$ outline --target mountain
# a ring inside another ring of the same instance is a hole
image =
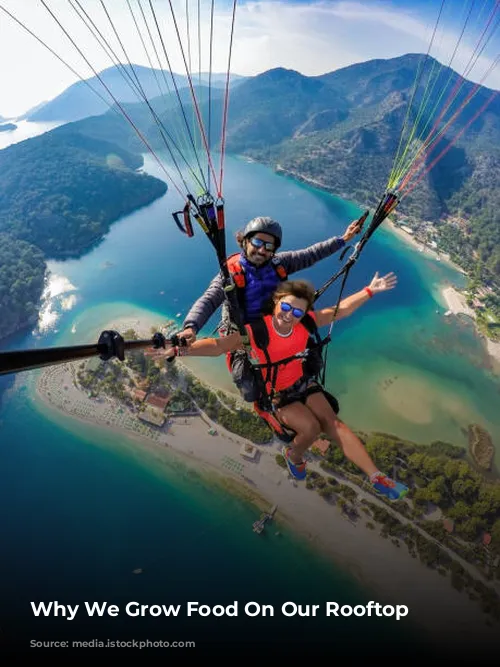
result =
[[[226,151],[246,155],[344,198],[374,207],[385,190],[406,120],[405,140],[417,119],[421,128],[430,130],[448,98],[448,91],[459,90],[455,103],[444,117],[444,123],[470,95],[471,100],[450,128],[443,133],[438,149],[427,158],[427,167],[443,148],[450,148],[446,154],[403,201],[396,211],[412,221],[429,221],[438,231],[447,251],[467,270],[481,268],[500,277],[500,188],[500,98],[496,98],[479,117],[475,118],[493,91],[460,78],[457,73],[432,59],[419,54],[408,54],[397,58],[360,63],[319,76],[308,77],[292,70],[277,68],[242,81],[231,92],[227,125]],[[179,91],[184,102],[182,114],[175,94],[150,101],[171,137],[184,136],[184,146],[203,144],[197,127],[189,89]],[[130,150],[146,150],[124,120],[109,112],[101,116],[90,118],[74,123],[79,132],[91,137],[111,140]],[[208,97],[206,89],[199,88],[199,110],[213,148],[220,144],[223,90],[212,89],[211,127],[208,133]],[[126,109],[155,150],[165,150],[165,139],[144,103],[126,103]],[[413,90],[418,71],[421,75],[417,89]],[[435,126],[440,133],[444,128],[443,120]],[[190,127],[191,138],[187,139],[186,125]],[[465,125],[470,119],[475,121],[465,130]]]
[[[143,101],[142,90],[147,99],[163,95],[168,96],[169,91],[175,92],[175,88],[170,72],[136,65],[124,65],[120,67],[113,66],[86,80],[74,83],[54,99],[25,114],[26,119],[32,122],[57,121],[63,120],[69,122],[104,113],[114,104],[113,96],[119,103]],[[211,84],[213,88],[225,88],[226,75],[218,73],[211,73]],[[178,89],[187,87],[189,84],[186,76],[174,74],[175,85]],[[241,84],[247,78],[231,74],[230,85],[234,87]],[[208,73],[201,73],[201,83],[207,85],[209,78]],[[192,74],[193,84],[200,84],[199,75]]]
[[[39,103],[15,119],[19,121],[28,119],[45,106],[49,102],[46,100]]]
[[[347,117],[349,105],[345,97],[323,81],[303,76],[296,71],[279,68],[263,73],[243,83],[231,94],[227,136],[227,146],[234,152],[240,152],[253,148],[260,148],[278,144],[284,140],[304,133],[322,130],[342,121]]]
[[[227,150],[244,153],[277,169],[319,186],[339,196],[374,206],[384,192],[398,147],[419,65],[424,57],[418,54],[408,54],[399,58],[371,61],[354,65],[317,77],[307,77],[284,70],[272,70],[241,84],[232,95],[228,126]],[[420,82],[414,94],[407,125],[408,133],[420,112],[420,128],[427,126],[429,132],[448,98],[449,91],[459,89],[456,101],[437,127],[439,131],[469,95],[471,100],[443,136],[438,147],[427,160],[426,166],[456,137],[456,142],[399,207],[400,213],[438,224],[449,238],[448,247],[465,268],[472,270],[478,263],[500,278],[500,190],[500,98],[496,98],[482,114],[457,138],[467,122],[479,112],[494,91],[459,78],[457,73],[429,57],[422,66]],[[453,229],[447,228],[445,219],[455,217]],[[255,125],[259,127],[259,142],[255,141]],[[296,95],[289,93],[292,82]],[[460,221],[458,230],[456,220],[457,215]]]

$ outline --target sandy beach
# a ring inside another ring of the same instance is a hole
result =
[[[449,309],[445,316],[454,315],[466,315],[475,321],[476,317],[474,310],[467,305],[465,296],[452,286],[447,286],[442,288],[441,293],[444,301]],[[479,332],[483,340],[488,353],[494,361],[496,367],[500,370],[500,342],[496,342],[489,339]]]
[[[449,309],[449,313],[454,315],[463,314],[475,319],[475,311],[467,305],[466,297],[451,286],[442,288],[442,295]]]
[[[291,479],[288,472],[277,465],[275,458],[281,447],[279,441],[259,446],[255,461],[242,456],[241,449],[248,442],[216,425],[205,415],[174,418],[170,425],[157,429],[139,420],[134,413],[108,399],[91,399],[74,382],[79,362],[49,367],[40,375],[36,395],[46,406],[61,411],[82,423],[92,423],[126,436],[133,447],[146,447],[164,461],[182,461],[186,466],[196,468],[211,483],[217,482],[262,507],[278,504],[277,522],[284,522],[309,540],[312,545],[326,552],[341,566],[358,578],[373,593],[375,601],[407,605],[410,610],[409,618],[423,628],[431,641],[442,641],[444,636],[466,642],[481,637],[483,641],[493,640],[499,630],[486,624],[489,617],[482,614],[477,603],[452,588],[448,575],[443,576],[421,564],[418,559],[411,558],[404,543],[398,548],[391,540],[381,538],[376,530],[369,529],[363,516],[354,524],[344,517],[337,506],[324,500],[313,490],[308,490],[304,484]],[[379,504],[387,509],[387,505],[353,485],[360,497]],[[122,321],[108,326],[122,331],[131,326],[131,322]],[[309,468],[322,472],[319,458],[310,461]],[[133,326],[139,335],[149,337],[149,331],[141,329],[134,320]],[[211,428],[216,429],[217,435],[208,434]]]
[[[386,226],[399,238],[416,250],[433,259],[447,264],[459,272],[465,275],[465,271],[451,260],[448,256],[431,248],[430,248],[419,241],[413,236],[397,225],[389,218],[384,221],[384,226]]]

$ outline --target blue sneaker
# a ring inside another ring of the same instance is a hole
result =
[[[409,491],[408,487],[401,483],[395,481],[383,474],[380,474],[372,479],[372,484],[377,493],[386,496],[389,500],[393,501],[402,499]]]
[[[290,455],[292,448],[288,446],[283,446],[282,450],[282,454],[284,458],[288,468],[291,475],[298,480],[304,480],[306,477],[306,463],[307,462],[303,461],[299,464],[294,464],[290,458]]]

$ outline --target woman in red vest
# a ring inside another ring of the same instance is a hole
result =
[[[315,291],[310,283],[300,280],[288,281],[281,284],[273,295],[269,312],[262,317],[267,332],[265,350],[255,336],[255,330],[251,325],[247,325],[252,356],[261,367],[266,393],[272,397],[273,410],[277,418],[296,433],[292,446],[284,447],[283,454],[290,472],[295,479],[304,479],[306,475],[306,464],[302,456],[321,433],[325,433],[341,446],[346,457],[366,473],[376,490],[392,500],[400,499],[409,491],[405,485],[395,482],[379,471],[359,439],[337,416],[319,384],[304,374],[304,356],[294,357],[305,353],[310,337],[310,329],[300,323],[306,315],[313,320],[318,328],[328,325],[351,314],[375,295],[393,289],[398,281],[392,272],[381,278],[377,273],[367,287],[341,301],[337,310],[333,307],[312,311]],[[171,348],[165,352],[167,356],[217,356],[243,348],[243,340],[238,332],[225,337],[196,340],[190,347]]]

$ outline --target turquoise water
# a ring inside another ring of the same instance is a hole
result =
[[[372,599],[349,575],[322,560],[289,534],[256,539],[250,528],[256,513],[242,502],[208,488],[194,473],[158,461],[107,433],[46,412],[32,397],[36,371],[19,374],[0,411],[0,496],[9,513],[2,515],[2,572],[2,631],[43,638],[69,632],[91,639],[98,633],[188,640],[196,633],[207,641],[230,629],[233,641],[248,641],[249,618],[219,621],[184,619],[81,619],[70,624],[63,620],[35,619],[30,612],[30,600],[56,600],[72,604],[95,599],[121,605],[133,599],[145,604],[162,603],[256,601],[278,605],[287,600],[312,603],[333,599],[347,604]],[[426,443],[438,438],[464,444],[463,428],[472,420],[482,422],[500,442],[500,427],[495,409],[498,404],[499,381],[491,372],[480,344],[467,322],[456,326],[441,314],[446,310],[435,299],[440,282],[461,280],[453,271],[412,251],[384,230],[378,231],[351,274],[347,293],[366,285],[375,271],[395,271],[399,278],[398,289],[373,301],[364,310],[336,326],[330,351],[328,385],[341,401],[342,416],[355,427],[391,431]],[[115,224],[101,244],[79,260],[51,263],[51,289],[39,332],[9,340],[9,348],[95,342],[97,332],[114,318],[152,313],[161,318],[182,317],[218,268],[209,243],[200,232],[191,240],[177,232],[170,213],[180,206],[175,191]],[[225,193],[230,252],[237,249],[232,234],[259,213],[276,217],[285,227],[285,248],[299,248],[340,232],[359,213],[355,206],[277,176],[261,165],[227,159]],[[404,637],[400,626],[385,620],[342,619],[333,628],[331,619],[255,619],[251,619],[251,631],[307,635],[307,641],[330,641],[334,631],[336,652],[347,651],[364,632],[372,651]],[[340,267],[337,255],[304,274],[319,285]],[[199,371],[222,386],[230,387],[221,362],[197,362]],[[397,391],[382,390],[383,383],[392,377]],[[337,293],[333,289],[320,303],[333,304]],[[146,569],[141,577],[130,574],[138,566]],[[205,330],[209,332],[218,321],[214,317]],[[146,163],[148,171],[155,173],[154,164]]]
[[[329,598],[347,604],[367,602],[372,597],[347,575],[318,556],[285,531],[278,537],[272,531],[260,540],[250,530],[257,513],[241,501],[207,486],[198,475],[178,465],[160,464],[145,452],[127,450],[111,435],[85,425],[83,433],[63,415],[50,420],[34,408],[27,395],[30,388],[21,387],[6,401],[2,430],[1,465],[1,498],[5,511],[2,515],[2,609],[0,626],[5,637],[48,639],[139,638],[194,641],[206,650],[212,641],[220,642],[229,628],[233,642],[245,645],[248,631],[270,632],[313,633],[330,631],[332,619],[282,619],[277,611],[275,619],[238,617],[227,623],[185,618],[173,619],[129,618],[122,613],[118,618],[93,620],[81,615],[69,624],[65,620],[31,617],[29,602],[57,600],[64,604],[107,601],[124,609],[127,602],[137,601],[143,604],[182,604],[195,600],[205,604],[229,604],[237,600],[241,606],[250,601],[274,605],[277,610],[288,599],[303,604],[322,604]],[[365,633],[374,647],[401,640],[407,632],[400,633],[393,620],[346,619],[334,624],[343,633],[337,650],[348,650],[360,630]],[[138,567],[145,569],[141,576],[131,574]]]

